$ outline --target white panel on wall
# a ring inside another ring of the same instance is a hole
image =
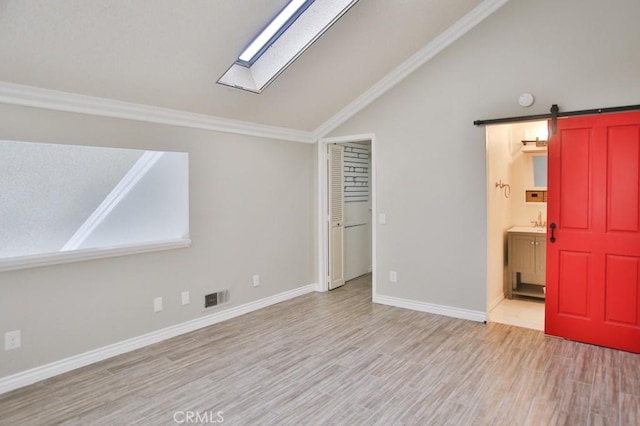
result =
[[[345,231],[345,241],[344,245],[345,255],[345,280],[349,280],[357,277],[366,274],[371,266],[371,228],[369,223],[348,227]]]

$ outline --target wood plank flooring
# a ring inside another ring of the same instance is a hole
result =
[[[129,425],[213,424],[220,410],[224,424],[235,425],[555,425],[640,425],[640,355],[545,337],[542,332],[495,323],[483,324],[372,304],[370,277],[365,276],[329,293],[310,294],[41,382],[0,396],[0,425]]]

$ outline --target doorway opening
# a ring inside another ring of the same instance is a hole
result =
[[[375,139],[373,134],[366,134],[332,138],[319,139],[317,155],[318,197],[317,201],[318,211],[317,219],[318,247],[318,291],[323,291],[342,286],[341,282],[371,280],[371,292],[374,303],[376,292],[376,228],[373,220],[376,216]],[[336,178],[336,160],[339,156],[342,162],[338,167],[343,176]],[[341,208],[334,208],[337,203],[341,203]]]
[[[544,120],[486,126],[487,192],[487,309],[489,321],[502,323],[540,330],[544,330],[545,312],[546,227],[547,217],[547,148],[548,122]]]

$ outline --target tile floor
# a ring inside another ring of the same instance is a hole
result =
[[[532,299],[505,299],[490,311],[488,317],[490,322],[494,322],[538,330],[544,331],[544,312],[545,306],[543,301]]]

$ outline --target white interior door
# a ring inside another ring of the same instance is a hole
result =
[[[344,151],[342,146],[338,145],[328,145],[328,201],[329,213],[328,217],[329,221],[329,290],[334,289],[345,284],[344,273]]]

